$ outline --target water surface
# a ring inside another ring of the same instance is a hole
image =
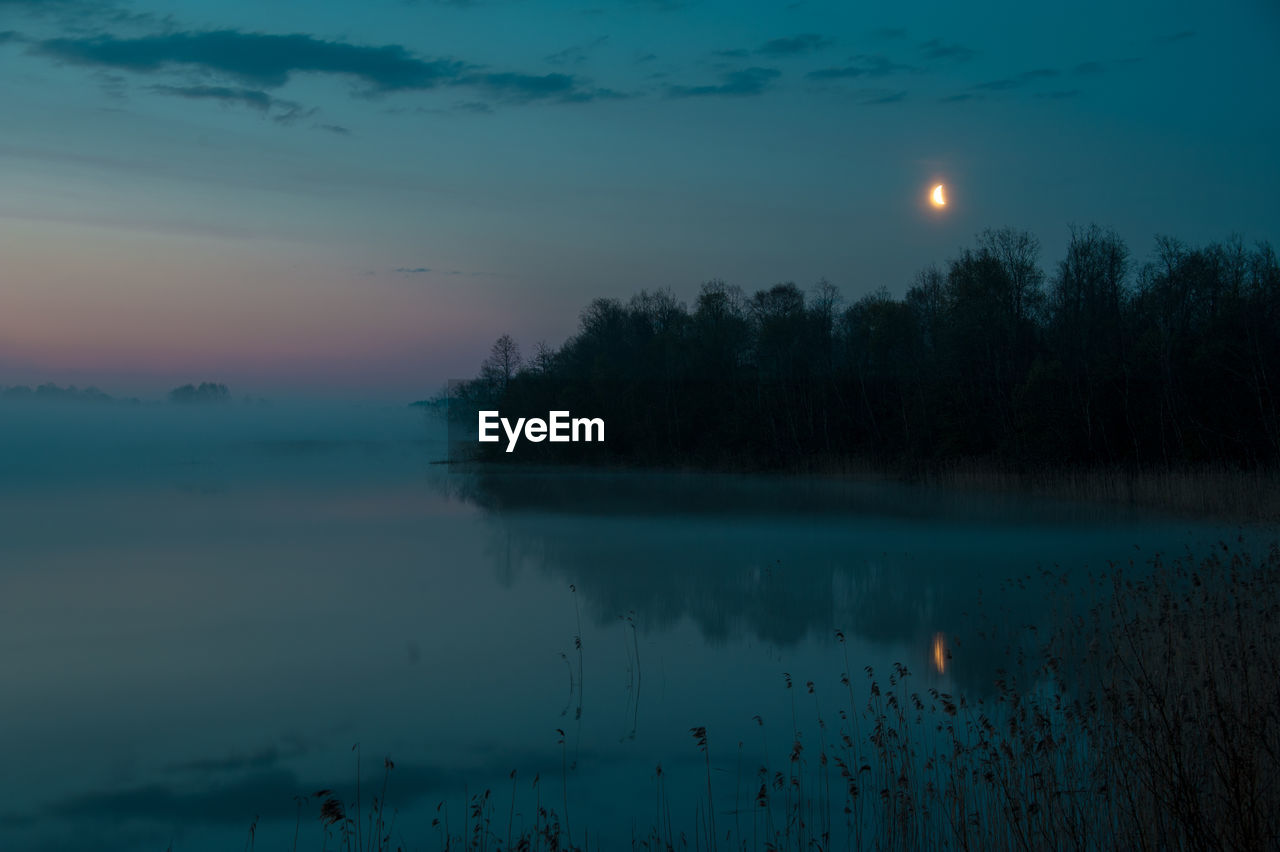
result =
[[[901,485],[742,477],[542,470],[459,472],[440,464],[443,437],[413,410],[321,407],[203,410],[10,406],[0,412],[0,639],[5,663],[0,739],[8,768],[0,780],[0,847],[16,850],[65,848],[211,850],[243,847],[254,822],[257,848],[321,848],[315,799],[297,800],[324,788],[352,798],[360,760],[363,804],[382,783],[385,756],[395,761],[386,789],[405,848],[436,848],[440,815],[460,831],[465,798],[490,788],[500,834],[532,824],[538,800],[567,812],[576,837],[621,847],[655,820],[656,766],[663,766],[674,821],[692,827],[706,772],[689,728],[707,726],[720,821],[748,805],[756,765],[783,757],[798,731],[812,744],[826,734],[814,724],[849,703],[839,676],[903,663],[924,686],[977,695],[989,691],[1004,648],[1029,624],[1047,627],[1054,619],[1042,572],[1068,573],[1075,583],[1117,561],[1202,549],[1238,530],[1108,507],[926,491]]]

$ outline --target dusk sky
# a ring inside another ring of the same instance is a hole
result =
[[[852,299],[883,286],[900,295],[919,269],[952,256],[986,226],[1016,225],[1039,235],[1050,270],[1075,222],[1115,227],[1141,261],[1159,233],[1197,242],[1238,234],[1247,241],[1280,238],[1280,49],[1280,6],[1274,2],[921,3],[890,12],[890,5],[637,0],[396,2],[0,0],[0,384],[94,384],[111,393],[154,395],[185,381],[225,381],[237,394],[321,393],[398,401],[423,397],[448,378],[472,376],[496,335],[509,331],[524,345],[563,342],[589,299],[667,286],[688,301],[703,281],[720,277],[749,291],[787,280],[807,288],[826,277]],[[942,214],[926,206],[929,186],[946,182],[951,202]]]

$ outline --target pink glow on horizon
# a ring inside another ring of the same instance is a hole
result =
[[[457,283],[406,279],[388,271],[370,276],[327,257],[324,249],[191,238],[187,239],[87,228],[51,228],[34,223],[21,223],[0,237],[0,251],[5,253],[4,311],[0,313],[0,385],[48,381],[93,383],[112,393],[119,382],[151,387],[174,382],[214,380],[240,384],[247,393],[301,387],[327,387],[353,391],[374,389],[411,391],[456,376],[473,374],[491,336],[494,320],[480,300]]]

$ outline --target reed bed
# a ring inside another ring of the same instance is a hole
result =
[[[793,744],[781,763],[770,761],[766,744],[758,764],[746,758],[742,743],[717,743],[715,731],[696,724],[689,731],[703,779],[686,778],[673,801],[669,773],[656,766],[651,804],[635,803],[648,828],[631,831],[626,843],[634,850],[1033,850],[1262,850],[1280,848],[1280,548],[1274,545],[1261,557],[1224,545],[1208,557],[1112,567],[1092,608],[1076,606],[1079,596],[1065,601],[1060,625],[1049,637],[1026,636],[987,698],[972,700],[923,686],[906,666],[855,671],[846,651],[838,709],[832,714],[817,701],[815,684],[785,681],[794,708],[813,707],[817,736],[802,732],[793,712]],[[510,791],[469,794],[463,812],[438,806],[433,838],[410,846],[397,834],[385,804],[393,766],[387,760],[382,788],[363,809],[316,793],[328,849],[358,852],[420,848],[424,842],[445,850],[576,850],[620,848],[616,829],[604,845],[571,824],[565,762],[553,783],[538,777],[522,783],[512,771]],[[516,810],[534,815],[532,828],[514,826]],[[734,778],[732,803],[714,777]]]
[[[1018,465],[977,458],[932,462],[890,463],[864,458],[816,457],[808,463],[795,468],[794,473],[846,479],[908,482],[942,490],[974,491],[1001,494],[1024,494],[1062,500],[1163,510],[1190,516],[1238,521],[1280,521],[1280,471],[1270,466],[1242,467],[1219,463],[1144,466],[1068,465]]]

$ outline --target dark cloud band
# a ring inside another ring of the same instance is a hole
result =
[[[726,73],[722,77],[723,83],[716,85],[688,86],[670,86],[667,90],[668,97],[677,98],[717,96],[726,96],[735,97],[762,95],[774,81],[781,76],[781,72],[773,68],[753,67]]]
[[[513,72],[495,72],[455,59],[423,59],[400,45],[367,46],[320,39],[304,34],[273,35],[226,30],[122,38],[111,36],[51,39],[35,44],[33,51],[67,63],[145,73],[185,68],[226,76],[259,88],[279,88],[300,72],[348,76],[362,82],[371,94],[461,86],[477,88],[499,98],[518,100],[589,100],[607,93],[585,87],[575,76],[564,74],[532,74]]]

